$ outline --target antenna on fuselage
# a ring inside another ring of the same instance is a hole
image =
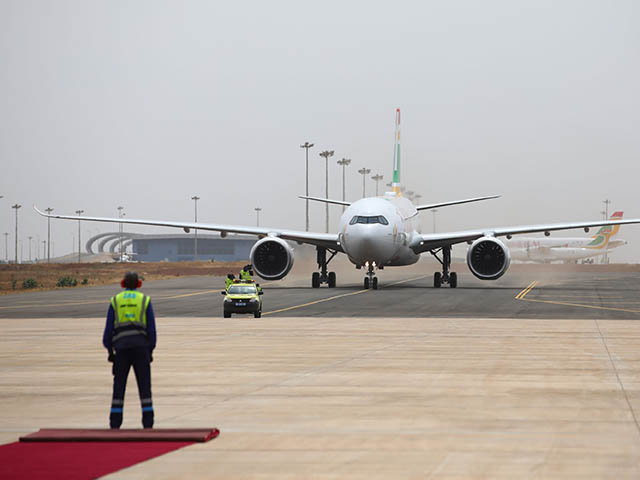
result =
[[[398,108],[396,109],[395,130],[395,141],[394,148],[393,169],[393,173],[392,188],[394,193],[399,196],[401,194],[400,187],[400,109]]]

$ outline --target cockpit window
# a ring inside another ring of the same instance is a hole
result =
[[[376,224],[389,225],[388,220],[383,216],[355,216],[350,220],[349,225],[353,225],[357,223],[360,224]]]

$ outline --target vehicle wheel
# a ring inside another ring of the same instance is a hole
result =
[[[456,288],[457,286],[457,273],[455,272],[451,272],[450,274],[450,278],[449,282],[450,288]]]
[[[440,272],[435,272],[434,275],[434,288],[440,288],[442,283],[442,276]]]
[[[331,288],[335,288],[336,284],[336,276],[335,272],[329,272],[328,277],[328,287]]]
[[[319,272],[313,272],[312,277],[312,288],[319,288],[320,286],[320,277]]]
[[[364,279],[364,289],[369,289],[369,279],[370,278],[366,277]]]
[[[229,318],[231,317],[231,313],[225,312],[223,314],[224,319],[225,318]]]
[[[372,288],[375,290],[379,289],[378,288],[378,281],[377,277],[374,277],[372,280]]]
[[[255,312],[254,313],[254,318],[261,318],[261,311],[257,311]]]

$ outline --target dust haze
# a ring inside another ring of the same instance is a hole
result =
[[[0,114],[0,196],[0,233],[8,233],[8,258],[14,258],[15,203],[19,203],[19,237],[24,261],[28,254],[28,235],[34,242],[46,240],[46,220],[36,215],[30,206],[53,207],[56,213],[114,216],[122,205],[128,218],[192,220],[195,212],[191,196],[199,195],[198,220],[204,222],[255,225],[255,207],[261,207],[261,225],[304,230],[304,192],[305,168],[303,142],[316,143],[310,151],[310,195],[324,196],[324,161],[317,153],[328,148],[336,153],[330,161],[329,197],[342,198],[342,175],[336,160],[351,158],[346,174],[346,196],[349,201],[362,197],[362,166],[385,176],[380,189],[391,177],[395,107],[402,108],[402,183],[422,196],[423,203],[502,193],[502,199],[439,210],[435,219],[436,231],[601,218],[605,199],[612,200],[608,211],[623,210],[626,218],[640,217],[637,189],[640,152],[639,39],[640,7],[636,1],[566,1],[346,2],[298,2],[42,1],[6,0],[0,3],[0,87],[3,93]],[[52,245],[56,256],[69,253],[77,243],[77,222],[52,221]],[[637,262],[640,254],[640,226],[622,227],[620,237],[630,242],[611,255],[612,261]],[[324,206],[311,204],[311,230],[324,231]],[[112,225],[82,224],[83,244],[90,235],[115,230]],[[336,230],[342,207],[330,207],[331,230]],[[422,213],[424,232],[433,231],[433,215]],[[127,226],[128,231],[161,233],[163,229]],[[374,181],[366,179],[367,194],[374,193]],[[0,237],[0,253],[5,258],[5,238]]]

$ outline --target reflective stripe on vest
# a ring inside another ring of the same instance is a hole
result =
[[[111,299],[111,303],[114,311],[114,331],[113,342],[123,337],[133,335],[147,335],[146,328],[147,323],[146,316],[146,311],[150,301],[150,298],[140,292],[129,290],[125,290]]]

